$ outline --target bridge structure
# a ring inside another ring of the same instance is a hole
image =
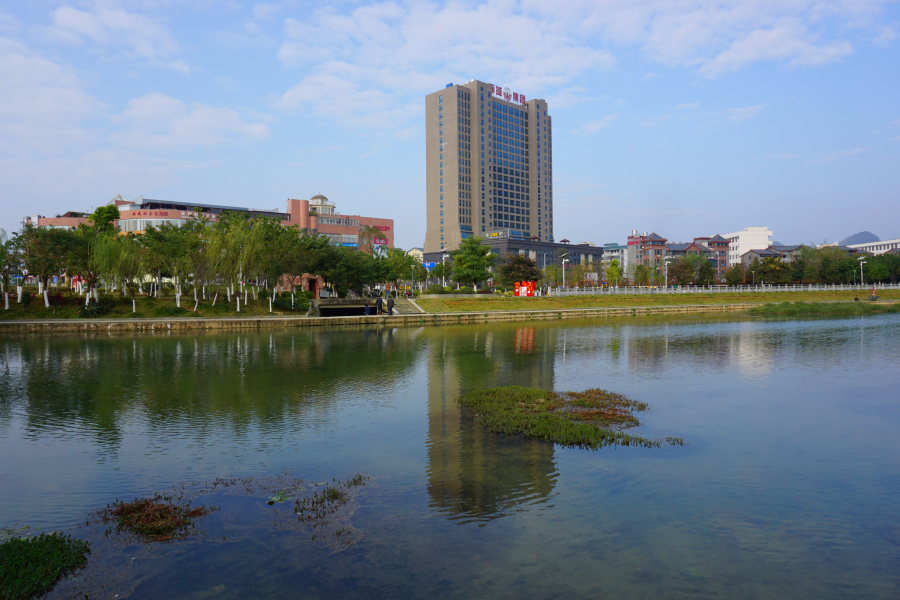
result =
[[[365,314],[365,307],[369,306],[371,315],[375,315],[376,307],[376,298],[330,298],[326,299],[315,299],[310,301],[309,317],[361,316]],[[398,299],[394,298],[394,315],[414,315],[425,313],[417,305],[403,298]],[[387,314],[386,301],[385,298],[384,313]]]

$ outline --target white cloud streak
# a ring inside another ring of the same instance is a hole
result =
[[[574,134],[582,136],[592,135],[607,127],[618,118],[617,114],[605,115],[602,119],[583,124]]]
[[[89,10],[81,10],[67,6],[60,7],[53,12],[53,24],[44,30],[49,39],[71,46],[80,46],[88,44],[107,51],[107,59],[123,53],[126,57],[143,61],[150,65],[168,68],[187,74],[191,71],[186,62],[176,56],[179,52],[179,46],[176,39],[167,26],[156,19],[124,9],[114,5],[98,4]]]
[[[867,148],[857,148],[849,150],[835,152],[827,157],[822,158],[806,163],[810,165],[831,162],[843,158],[861,154],[867,150]]]

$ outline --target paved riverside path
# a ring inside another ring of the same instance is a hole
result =
[[[152,333],[198,331],[230,331],[237,330],[371,325],[380,326],[412,326],[553,320],[621,316],[641,316],[663,314],[726,313],[742,311],[762,304],[759,303],[690,305],[638,307],[618,307],[501,311],[450,313],[415,313],[375,316],[305,317],[301,316],[227,317],[200,317],[88,319],[20,320],[0,321],[0,335],[47,333],[120,333],[131,332]]]

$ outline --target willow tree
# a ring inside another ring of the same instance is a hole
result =
[[[5,310],[9,310],[9,292],[10,276],[19,270],[20,258],[15,238],[9,238],[5,230],[0,227],[0,292],[2,292],[4,299],[4,306]]]
[[[95,252],[95,260],[102,277],[120,285],[123,297],[128,289],[131,294],[132,300],[134,301],[138,287],[147,271],[148,261],[148,252],[141,239],[132,234],[122,236],[102,236],[97,240]]]
[[[167,222],[159,227],[148,226],[144,234],[143,239],[148,251],[148,261],[160,271],[165,271],[168,276],[172,278],[175,293],[176,307],[182,307],[180,302],[184,283],[191,273],[192,257],[198,248],[199,240],[191,226],[175,226]]]
[[[69,234],[66,230],[42,227],[36,227],[30,224],[26,224],[19,237],[21,242],[23,265],[30,275],[35,276],[38,280],[38,292],[43,296],[45,307],[49,307],[48,285],[51,278],[62,273]]]

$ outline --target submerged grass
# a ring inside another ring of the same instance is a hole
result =
[[[138,535],[148,541],[167,541],[188,536],[193,526],[193,519],[209,514],[210,509],[203,506],[194,508],[188,503],[181,505],[173,502],[173,497],[158,494],[151,498],[136,499],[132,503],[117,502],[109,506],[101,512],[101,517],[104,522],[116,521],[116,532],[127,531]]]
[[[509,386],[473,391],[457,399],[457,403],[479,424],[492,432],[504,434],[521,434],[566,446],[575,446],[596,449],[610,445],[657,447],[664,445],[684,445],[683,439],[668,437],[661,440],[653,440],[625,433],[625,430],[641,425],[634,413],[648,410],[649,405],[616,393],[600,389],[590,389],[583,392],[555,392],[518,386]]]
[[[900,312],[900,303],[882,304],[862,301],[858,302],[836,302],[832,303],[810,302],[785,302],[777,304],[770,304],[748,309],[747,314],[755,316],[778,316],[831,315],[855,315],[896,313]]]
[[[20,600],[39,596],[49,591],[60,578],[86,564],[90,546],[89,542],[75,539],[70,536],[59,533],[50,533],[28,538],[19,537],[10,539],[0,544],[0,600]]]

